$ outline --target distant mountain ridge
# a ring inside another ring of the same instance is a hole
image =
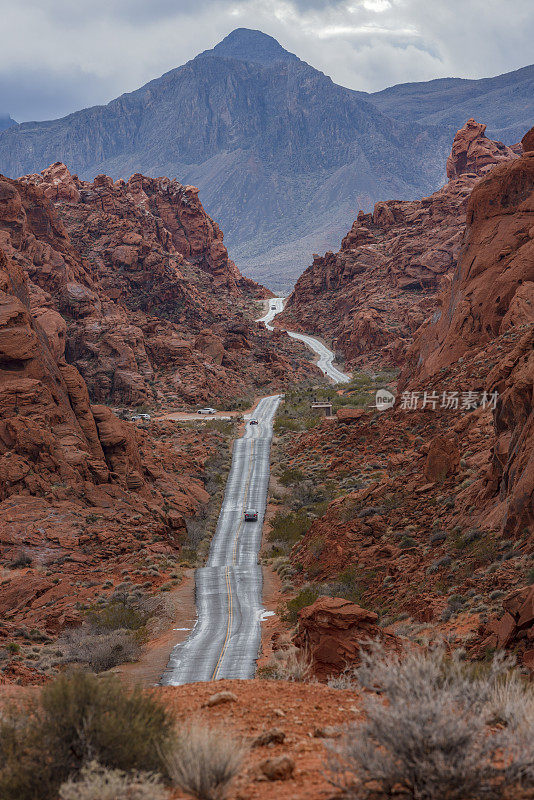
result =
[[[346,89],[284,49],[275,39],[258,31],[236,29],[212,49],[130,93],[123,95],[106,105],[85,109],[59,120],[23,123],[0,133],[0,172],[13,177],[38,171],[59,160],[87,180],[100,173],[127,179],[134,172],[173,178],[198,187],[204,206],[222,227],[232,257],[242,271],[278,291],[286,291],[310,261],[311,253],[336,247],[360,208],[368,210],[382,197],[408,199],[429,194],[445,180],[443,165],[452,137],[446,127],[391,110],[384,98]]]
[[[5,130],[17,124],[15,120],[13,120],[9,114],[0,112],[0,131]]]
[[[508,145],[518,142],[534,120],[534,64],[512,72],[493,77],[474,80],[455,78],[444,78],[425,82],[400,84],[372,94],[359,93],[359,96],[370,101],[388,115],[403,121],[414,120],[420,123],[443,126],[453,133],[461,127],[469,117],[483,119],[487,126],[488,137],[504,141]]]

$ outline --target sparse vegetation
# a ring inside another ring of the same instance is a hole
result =
[[[375,693],[364,701],[366,716],[364,721],[349,725],[342,744],[332,748],[331,766],[334,784],[343,786],[349,798],[366,798],[379,789],[384,797],[394,797],[401,791],[404,796],[413,800],[475,800],[482,797],[501,798],[510,787],[534,786],[534,732],[532,719],[533,691],[511,668],[510,662],[497,655],[487,668],[476,669],[462,662],[459,651],[449,658],[442,646],[428,651],[413,651],[402,656],[388,655],[376,644],[369,653],[362,652],[362,665],[355,673],[360,685]]]
[[[287,601],[285,608],[281,613],[282,619],[292,625],[297,623],[299,614],[302,609],[313,604],[320,595],[318,588],[311,585],[307,585],[302,588],[295,597]]]
[[[272,658],[268,664],[258,669],[257,673],[257,677],[266,679],[283,680],[294,682],[307,682],[311,677],[312,673],[310,661],[308,654],[293,646],[275,651]]]
[[[59,800],[167,800],[169,794],[162,784],[160,776],[149,773],[138,772],[128,773],[121,770],[109,769],[103,767],[96,762],[92,762],[83,767],[77,780],[70,779],[61,786],[59,793]]]
[[[68,632],[60,642],[65,654],[64,659],[69,663],[77,663],[87,665],[92,671],[99,673],[110,669],[121,664],[137,660],[140,655],[140,644],[128,630],[116,630],[98,634],[94,634],[83,627]]]
[[[169,746],[173,732],[172,719],[154,696],[139,689],[127,690],[114,678],[102,678],[78,671],[60,677],[44,687],[37,703],[7,708],[0,719],[0,797],[4,800],[56,800],[60,786],[69,779],[75,779],[85,765],[95,759],[104,767],[129,771],[159,772],[164,769],[160,751]]]
[[[208,727],[201,723],[196,722],[181,731],[176,741],[166,753],[167,770],[174,784],[199,800],[225,800],[231,783],[240,770],[245,751],[243,745],[228,733],[227,728]]]

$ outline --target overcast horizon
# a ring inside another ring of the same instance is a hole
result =
[[[8,113],[17,121],[53,119],[88,106],[106,103],[187,62],[203,50],[211,48],[236,27],[256,28],[276,38],[282,46],[330,76],[337,83],[357,90],[376,91],[395,84],[446,77],[469,78],[489,77],[525,67],[533,63],[534,13],[531,0],[511,0],[504,11],[501,0],[451,0],[448,5],[428,0],[273,0],[268,9],[258,0],[153,0],[149,8],[143,0],[95,0],[91,3],[62,0],[23,0],[18,5],[0,0],[0,10],[9,33],[0,56],[0,112]]]

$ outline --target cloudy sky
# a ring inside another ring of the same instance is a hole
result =
[[[509,71],[534,63],[534,0],[0,0],[0,11],[4,32],[0,54],[0,111],[8,112],[18,121],[53,118],[90,105],[104,103],[187,61],[203,50],[211,47],[236,27],[258,28],[277,38],[284,47],[331,76],[338,83],[360,90],[377,90],[396,83],[449,76],[481,78]]]

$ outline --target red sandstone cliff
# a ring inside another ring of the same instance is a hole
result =
[[[3,180],[4,210],[0,209],[0,234],[6,252],[16,258],[29,276],[32,313],[50,328],[56,323],[63,327],[55,347],[64,348],[67,361],[77,367],[87,384],[93,400],[134,405],[146,403],[213,402],[272,390],[312,369],[298,346],[286,338],[274,340],[262,326],[252,322],[253,300],[267,296],[268,291],[240,275],[224,247],[222,233],[202,208],[196,189],[172,181],[134,175],[127,183],[99,175],[92,184],[81,181],[59,163],[41,172],[15,181]]]
[[[467,202],[473,188],[484,174],[497,164],[518,158],[513,149],[484,137],[485,126],[470,119],[456,135],[447,165],[448,183],[436,193],[419,201],[390,201],[377,203],[372,214],[360,213],[338,252],[315,257],[313,264],[302,275],[288,301],[285,312],[277,318],[278,324],[287,328],[318,333],[333,342],[334,348],[342,353],[350,364],[380,363],[399,364],[415,331],[432,311],[439,285],[454,272],[464,230]]]
[[[408,362],[401,378],[401,385],[410,387],[429,380],[466,356],[476,355],[481,363],[486,362],[487,368],[480,376],[480,384],[487,392],[498,392],[499,399],[494,418],[495,441],[492,446],[492,459],[488,477],[488,493],[506,501],[505,530],[511,534],[534,527],[534,161],[534,144],[531,130],[523,139],[523,157],[493,169],[474,189],[467,207],[467,230],[458,264],[448,293],[441,296],[435,316],[421,328],[408,355]],[[520,334],[516,344],[504,357],[487,361],[489,347],[503,348],[501,343],[513,333]]]

